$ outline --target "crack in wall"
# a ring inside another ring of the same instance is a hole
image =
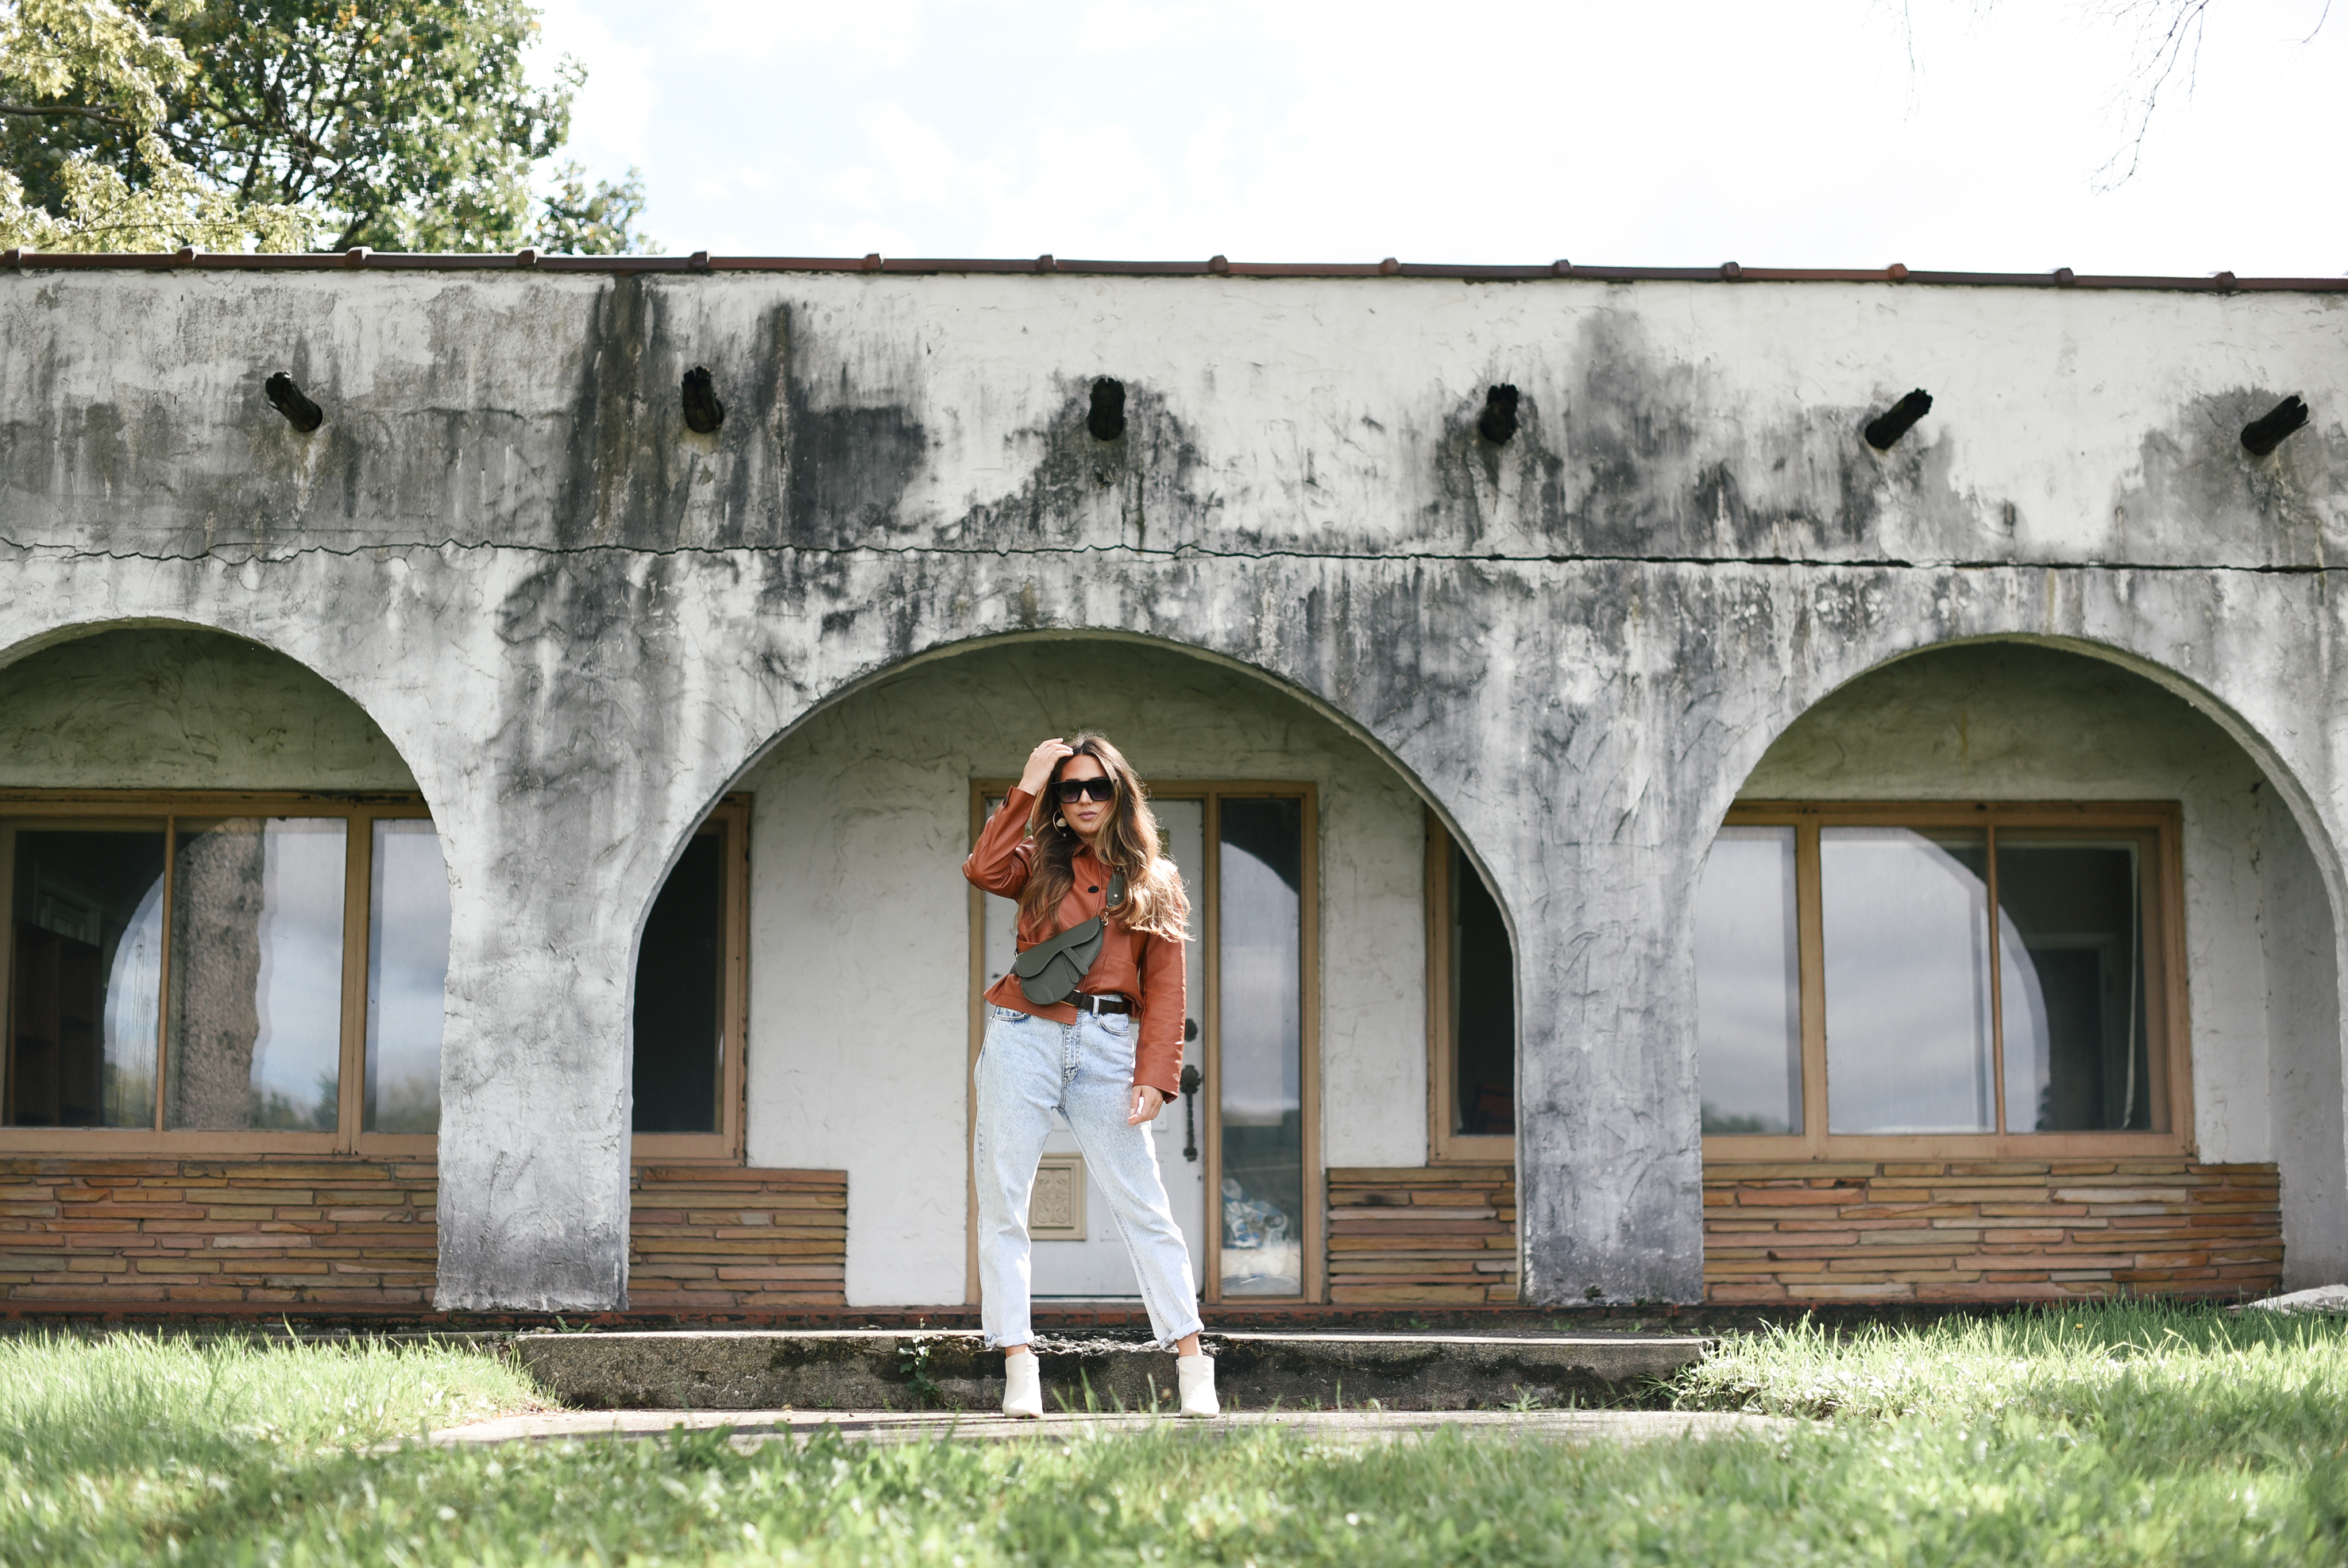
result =
[[[2034,571],[2119,574],[2240,573],[2261,575],[2326,576],[2348,568],[2326,563],[2161,562],[1979,558],[1815,558],[1766,555],[1632,554],[1606,552],[1522,553],[1403,550],[1374,554],[1276,548],[1237,550],[1189,544],[1158,549],[1122,543],[985,547],[942,545],[636,546],[623,544],[561,545],[445,540],[367,542],[343,547],[317,544],[266,553],[235,554],[236,541],[192,552],[98,551],[46,544],[28,544],[0,535],[0,548],[27,557],[68,561],[281,564],[309,556],[349,559],[370,553],[505,552],[548,557],[725,558],[766,556],[845,559],[857,557],[1047,558],[1100,555],[1177,562],[1209,560],[1481,564],[1597,565],[1797,568],[1814,571]]]

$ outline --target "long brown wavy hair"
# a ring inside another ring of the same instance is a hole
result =
[[[1031,872],[1018,901],[1019,922],[1032,929],[1046,929],[1074,883],[1072,860],[1084,841],[1063,820],[1055,790],[1063,769],[1078,755],[1095,758],[1117,788],[1101,851],[1113,872],[1122,871],[1128,881],[1125,905],[1113,918],[1129,931],[1180,942],[1186,935],[1191,908],[1177,866],[1161,852],[1162,832],[1148,802],[1147,786],[1114,745],[1097,733],[1079,730],[1069,741],[1074,754],[1056,766],[1032,809],[1027,832],[1038,847]]]

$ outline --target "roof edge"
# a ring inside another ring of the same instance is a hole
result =
[[[1377,263],[1239,263],[1219,256],[1200,262],[1061,259],[1046,254],[1033,259],[725,256],[592,256],[541,255],[529,249],[512,254],[380,253],[360,248],[349,252],[279,254],[178,253],[55,253],[12,249],[0,253],[0,269],[28,271],[488,271],[592,273],[858,273],[933,275],[1001,273],[1313,279],[1399,277],[1475,282],[1561,280],[1619,282],[1826,283],[2188,292],[2348,292],[2348,276],[2242,278],[2228,271],[2204,276],[2085,274],[2064,267],[2046,273],[1913,270],[1900,263],[1872,269],[1746,267],[1732,262],[1711,267],[1606,266],[1557,262],[1525,266],[1405,263],[1390,257]]]

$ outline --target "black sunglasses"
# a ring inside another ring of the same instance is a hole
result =
[[[1056,795],[1061,803],[1071,803],[1086,797],[1096,801],[1107,802],[1115,799],[1116,789],[1114,780],[1106,775],[1085,779],[1058,779],[1056,785]]]

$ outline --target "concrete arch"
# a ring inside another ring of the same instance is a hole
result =
[[[1880,735],[1887,750],[1872,766],[1852,765],[1848,798],[1909,799],[1917,781],[1943,772],[1947,754],[1918,752],[1950,717],[1937,702],[1958,703],[1976,719],[1965,745],[1983,748],[1983,768],[2021,767],[2008,799],[2066,798],[2044,781],[2057,775],[2082,779],[2081,794],[2182,799],[2186,812],[2186,919],[2195,1120],[2186,1129],[2205,1162],[2276,1163],[2282,1172],[2286,1284],[2329,1282],[2348,1264],[2348,1140],[2343,1131],[2344,1026],[2343,871],[2322,803],[2288,757],[2240,707],[2190,676],[2135,649],[2081,636],[1986,633],[1918,642],[1840,677],[1764,738],[1753,736],[1705,805],[1711,830],[1739,792],[1771,799],[1837,799],[1838,746]],[[2027,748],[2047,769],[2034,776],[2013,731],[1986,719],[1982,671],[2003,671],[2008,689],[2044,721],[2050,693],[2116,692],[2110,681],[2075,673],[2086,665],[2118,673],[2157,706],[2077,708],[2084,726],[2112,719],[2101,777],[2078,773],[2081,745],[2063,734]],[[2158,708],[2151,692],[2182,704],[2196,717],[2162,722],[2169,745],[2141,727]],[[1951,667],[1946,657],[1970,650],[2005,661]],[[1925,796],[1971,799],[1978,791],[1955,782]],[[1914,732],[1899,727],[1910,701],[1925,704]],[[1784,749],[1815,723],[1833,725],[1789,752]],[[1680,941],[1694,944],[1693,905],[1684,912]],[[1900,671],[1913,672],[1904,686],[1869,688]],[[2128,779],[2164,779],[2159,788],[2131,788]],[[1901,782],[1869,790],[1869,776]],[[2060,662],[2028,663],[2025,649]]]
[[[1102,724],[1155,784],[1239,779],[1315,781],[1320,794],[1322,1026],[1316,1041],[1323,1084],[1313,1100],[1323,1142],[1310,1181],[1326,1165],[1423,1165],[1427,1159],[1424,927],[1425,823],[1432,788],[1355,723],[1261,667],[1171,639],[1070,629],[963,638],[845,681],[767,743],[726,784],[755,794],[750,1154],[753,1164],[807,1164],[850,1171],[850,1303],[895,1305],[963,1297],[960,1215],[921,1221],[918,1191],[958,1201],[963,1103],[957,1071],[915,1057],[961,1048],[969,1008],[967,892],[960,880],[971,778],[1013,776],[1045,725]],[[860,944],[836,933],[870,930],[885,909],[891,949],[910,966],[881,988],[898,1014],[891,1031],[925,1042],[919,1051],[877,1037],[853,1084],[840,1081],[835,1057],[856,1026],[848,1010],[819,995],[788,1004],[786,975],[821,974],[833,983],[865,973]],[[858,1086],[878,1085],[905,1116],[937,1121],[912,1143],[936,1159],[876,1145],[856,1111]],[[1045,684],[1062,659],[1096,672],[1093,689]],[[819,793],[840,778],[870,793],[844,807]],[[1157,717],[1158,737],[1136,720]]]
[[[1307,707],[1373,752],[1399,776],[1438,818],[1490,881],[1490,868],[1478,855],[1445,794],[1388,745],[1374,729],[1317,692],[1274,669],[1198,643],[1118,628],[1074,626],[982,632],[948,639],[856,672],[826,689],[752,748],[718,786],[706,792],[691,821],[696,826],[727,792],[803,728],[839,705],[926,665],[995,647],[1064,642],[1097,642],[1128,645],[1175,653],[1244,676]],[[694,829],[672,835],[661,862],[660,882],[673,870]],[[1503,897],[1501,909],[1514,929],[1515,915]],[[637,921],[638,941],[648,900]]]
[[[363,723],[366,733],[381,739],[390,768],[379,762],[370,769],[359,758],[355,767],[375,776],[322,783],[288,777],[271,782],[267,787],[346,789],[414,789],[423,793],[408,758],[365,701],[334,676],[302,657],[301,653],[235,628],[170,617],[132,617],[61,624],[24,637],[0,651],[0,683],[20,664],[68,649],[143,633],[165,637],[194,639],[198,647],[211,645],[252,651],[272,665],[297,673],[302,682],[314,682]],[[220,787],[262,787],[250,779]],[[92,779],[86,788],[121,787]],[[347,773],[354,766],[354,759],[344,758],[340,765]],[[389,775],[391,766],[406,777],[396,779]],[[140,787],[167,787],[157,782]]]
[[[1910,659],[1951,648],[2001,645],[2039,647],[2095,659],[2133,674],[2182,701],[2218,726],[2253,761],[2285,802],[2322,870],[2335,925],[2348,916],[2348,871],[2343,868],[2337,840],[2312,791],[2274,742],[2237,707],[2203,682],[2154,656],[2111,640],[2017,630],[1922,637],[1889,646],[1856,647],[1831,670],[1819,671],[1820,682],[1797,706],[1767,715],[1768,724],[1746,731],[1708,779],[1704,811],[1715,830],[1728,807],[1767,750],[1820,704],[1878,672]]]
[[[633,1017],[635,965],[651,911],[695,833],[721,799],[797,736],[834,708],[931,665],[1000,647],[1056,643],[1109,643],[1174,653],[1246,677],[1303,707],[1378,757],[1432,810],[1490,888],[1515,944],[1518,919],[1514,907],[1445,793],[1365,723],[1320,694],[1275,669],[1200,643],[1119,628],[1073,626],[984,631],[953,636],[849,673],[805,703],[747,751],[719,782],[704,785],[700,799],[669,823],[655,873],[635,900],[627,954],[627,1012]]]

